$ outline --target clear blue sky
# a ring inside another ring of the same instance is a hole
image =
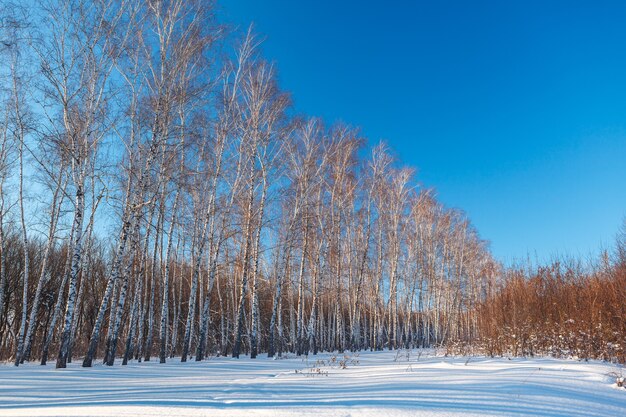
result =
[[[296,111],[359,126],[372,143],[384,138],[404,163],[418,168],[418,181],[436,189],[443,204],[465,210],[500,261],[508,262],[530,255],[545,259],[557,254],[585,256],[611,244],[626,212],[626,2],[528,1],[430,1],[220,0],[222,19],[245,28],[251,21],[266,38],[263,48],[266,56],[278,64],[281,86],[292,93]]]

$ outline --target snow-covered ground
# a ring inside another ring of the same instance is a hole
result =
[[[215,358],[203,362],[182,364],[176,359],[164,365],[153,362],[111,367],[81,368],[77,362],[62,370],[30,364],[16,368],[10,365],[0,365],[0,416],[312,416],[483,416],[487,415],[574,416],[626,416],[626,388],[617,388],[610,374],[623,369],[609,364],[556,359],[454,358],[425,353],[401,351],[336,355],[325,354],[303,358],[292,357],[278,360]]]

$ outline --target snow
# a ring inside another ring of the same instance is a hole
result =
[[[8,364],[0,366],[0,416],[269,416],[273,417],[288,416],[479,416],[493,415],[568,416],[626,416],[626,389],[617,387],[615,380],[623,368],[600,362],[584,362],[546,358],[518,359],[475,357],[444,357],[432,351],[415,351],[332,354],[274,360],[261,357],[254,359],[211,358],[207,361],[182,363],[175,359],[164,365],[156,361],[111,367],[99,366],[89,369],[80,368],[80,361],[70,364],[67,369],[56,370],[53,364],[42,367],[33,363],[16,368]]]

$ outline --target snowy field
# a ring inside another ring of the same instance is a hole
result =
[[[205,362],[180,364],[176,359],[164,365],[153,362],[112,367],[81,368],[79,360],[63,370],[30,364],[17,369],[10,365],[0,365],[0,416],[319,416],[475,416],[498,415],[553,416],[626,416],[626,389],[617,387],[611,374],[623,368],[601,363],[550,359],[456,358],[402,351],[337,355],[323,354],[316,357],[269,360],[264,357],[254,360],[247,359],[213,358]]]

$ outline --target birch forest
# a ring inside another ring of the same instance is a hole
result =
[[[289,92],[281,90],[276,64],[263,58],[262,37],[252,28],[235,28],[217,18],[218,5],[206,0],[38,0],[22,5],[0,0],[0,361],[51,363],[62,369],[69,363],[125,365],[131,361],[201,361],[215,356],[308,355],[320,352],[442,347],[452,352],[481,352],[495,355],[574,354],[623,362],[626,339],[626,237],[590,266],[564,260],[540,267],[506,268],[496,261],[466,213],[439,203],[435,190],[421,184],[415,170],[404,165],[384,142],[370,141],[355,127],[296,113]]]

